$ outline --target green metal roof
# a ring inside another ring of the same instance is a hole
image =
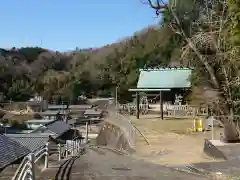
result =
[[[167,89],[176,88],[188,88],[191,86],[190,77],[192,70],[187,68],[163,68],[159,69],[154,69],[140,70],[140,74],[137,86],[137,88],[154,89],[160,89],[158,88],[164,89],[169,88]]]

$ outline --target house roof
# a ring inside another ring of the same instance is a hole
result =
[[[70,125],[72,125],[76,124],[76,121],[78,120],[75,119],[71,119],[66,122]]]
[[[6,134],[6,136],[12,139],[17,142],[23,146],[27,148],[32,152],[33,152],[43,146],[48,142],[50,133],[30,133],[26,134]]]
[[[4,135],[0,135],[0,167],[1,169],[6,167],[7,166],[11,164],[17,160],[25,156],[31,152],[29,149],[22,145],[10,138]]]
[[[72,109],[88,109],[92,108],[92,105],[83,104],[81,105],[69,105],[69,107],[67,108]]]
[[[70,129],[71,129],[71,126],[65,122],[60,120],[56,120],[58,121],[55,121],[46,125],[46,128],[50,131],[58,135],[59,136],[61,135]]]
[[[48,133],[52,135],[55,135],[55,137],[58,137],[64,133],[71,129],[71,126],[65,122],[61,120],[55,120],[51,122],[46,124],[45,125],[38,128],[32,131],[31,133]]]
[[[87,109],[84,113],[84,115],[100,115],[104,112],[101,111],[98,111],[94,109]]]
[[[46,110],[48,111],[40,112],[39,113],[40,115],[44,115],[49,116],[47,115],[51,116],[54,116],[58,114],[59,112],[59,114],[63,114],[66,113],[60,110]]]
[[[33,119],[31,120],[25,121],[25,123],[44,123],[42,124],[48,123],[53,121],[54,120],[44,119]]]
[[[162,89],[181,88],[188,88],[192,85],[189,79],[191,74],[192,70],[187,68],[162,68],[160,69],[156,69],[140,70],[140,74],[137,85],[137,88],[142,89]]]
[[[49,104],[47,108],[50,110],[51,108],[51,110],[54,109],[66,109],[67,107],[67,105],[59,105]]]

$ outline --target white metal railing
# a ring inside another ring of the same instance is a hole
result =
[[[177,105],[167,104],[163,104],[163,111],[167,113],[167,115],[174,116],[183,116],[187,117],[200,116],[206,116],[208,112],[206,107],[200,107],[189,105]],[[128,114],[132,115],[135,113],[136,113],[137,106],[135,103],[121,104],[117,103],[116,107],[117,111],[121,113],[122,114]],[[148,104],[139,104],[139,109],[140,113],[144,115],[148,113],[149,111],[149,109]],[[153,107],[152,111],[160,111],[160,105],[158,104],[150,104],[150,107]]]
[[[206,107],[200,107],[189,105],[172,105],[166,104],[168,105],[165,105],[164,109],[167,113],[167,115],[178,116],[192,117],[197,116],[206,116],[208,112],[208,111]]]
[[[36,180],[35,171],[36,171],[35,164],[43,157],[45,157],[44,168],[48,168],[50,151],[49,145],[51,144],[49,142],[44,146],[42,147],[38,150],[33,153],[31,153],[26,156],[25,156],[14,175],[12,179],[13,180],[23,180],[27,179],[32,180]],[[74,140],[70,140],[65,143],[67,144],[58,144],[58,151],[57,149],[58,156],[58,160],[61,160],[63,156],[63,152],[65,153],[64,156],[67,159],[70,153],[70,156],[74,156],[78,155],[81,149],[81,147],[82,141],[77,139]],[[52,150],[56,152],[54,149]]]
[[[14,180],[24,180],[28,177],[31,180],[35,180],[35,168],[34,166],[36,162],[44,156],[45,156],[45,166],[43,167],[47,168],[48,166],[48,158],[49,152],[48,148],[49,144],[48,142],[46,145],[42,147],[37,151],[34,153],[30,153],[29,155],[25,156],[20,165],[15,173],[13,178],[11,179]]]
[[[124,113],[132,114],[136,113],[137,105],[134,103],[120,104],[118,103],[116,107],[118,109],[116,110],[123,114]],[[144,104],[140,103],[139,106],[139,110],[141,114],[147,114],[149,109],[148,108],[148,104]]]

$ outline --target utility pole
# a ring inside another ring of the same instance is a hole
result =
[[[116,104],[117,106],[118,96],[118,87],[117,85],[115,95]]]
[[[118,102],[118,86],[116,87],[115,98],[115,102],[116,114],[118,110],[117,111],[118,106],[117,108],[118,104],[117,106]]]

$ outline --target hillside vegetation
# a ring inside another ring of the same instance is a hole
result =
[[[178,59],[180,52],[178,39],[174,37],[169,28],[162,25],[154,27],[147,28],[129,38],[113,44],[107,45],[101,48],[93,49],[76,50],[66,53],[53,51],[39,47],[33,47],[13,48],[10,50],[0,49],[0,85],[1,93],[0,101],[6,100],[21,101],[27,100],[31,96],[37,93],[50,100],[53,99],[60,101],[60,99],[74,101],[79,95],[84,94],[88,96],[109,96],[115,92],[115,87],[119,86],[120,96],[125,100],[130,98],[127,89],[136,85],[138,74],[138,69],[148,66],[167,66],[175,63],[179,64]]]
[[[240,83],[239,42],[239,15],[238,0],[222,0],[218,1],[214,0],[209,1],[181,0],[169,0],[168,4],[165,4],[160,0],[155,4],[148,0],[152,8],[156,9],[156,14],[161,16],[159,25],[141,30],[130,37],[118,42],[94,49],[77,49],[71,52],[57,52],[39,47],[24,47],[19,49],[13,48],[10,50],[0,49],[0,88],[2,93],[0,99],[2,101],[7,100],[22,101],[37,93],[41,95],[46,99],[60,101],[76,101],[78,96],[83,94],[89,96],[107,96],[114,95],[116,86],[118,87],[119,95],[123,101],[131,99],[128,89],[136,86],[137,79],[139,72],[139,68],[150,67],[168,66],[172,67],[189,66],[194,67],[193,75],[191,80],[193,85],[192,92],[190,99],[197,99],[197,102],[206,103],[211,106],[216,114],[229,115],[237,114],[239,110],[240,94],[239,90]]]

